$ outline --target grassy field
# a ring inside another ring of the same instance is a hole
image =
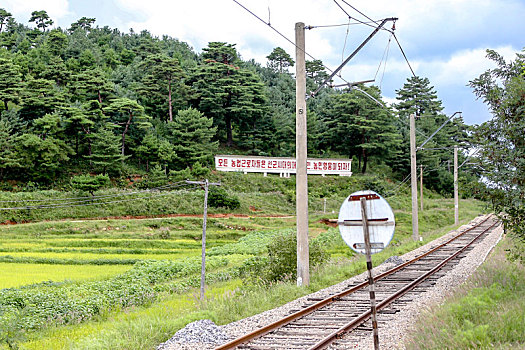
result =
[[[363,270],[365,264],[345,246],[336,229],[323,224],[323,219],[336,218],[340,205],[353,186],[361,186],[359,179],[315,178],[310,201],[310,234],[312,242],[318,240],[331,257],[330,263],[312,273],[312,286],[298,289],[293,283],[277,283],[273,288],[249,286],[241,282],[243,268],[252,258],[265,255],[267,246],[277,234],[295,229],[295,219],[290,199],[289,179],[272,178],[274,187],[255,175],[251,189],[256,192],[235,192],[242,204],[238,212],[239,217],[220,215],[223,209],[211,209],[211,214],[220,214],[208,219],[207,242],[207,298],[205,304],[195,298],[199,283],[202,218],[193,216],[130,219],[79,219],[79,212],[72,216],[77,219],[53,221],[38,221],[15,225],[0,225],[0,268],[7,272],[0,277],[0,349],[16,346],[27,349],[108,349],[153,348],[187,323],[195,319],[209,318],[219,323],[225,323],[281,304],[298,296],[337,282]],[[420,214],[420,226],[423,242],[411,242],[410,201],[404,194],[388,198],[396,214],[396,233],[391,245],[385,252],[374,256],[374,262],[378,264],[391,255],[399,255],[453,228],[453,201],[431,194],[425,204],[427,209]],[[482,211],[481,203],[470,200],[462,200],[459,220],[466,222]],[[245,189],[247,178],[232,174],[231,188]],[[185,208],[187,214],[198,210],[190,203]],[[50,213],[33,214],[35,219],[42,218]],[[328,195],[325,213],[324,200],[318,194]],[[60,211],[58,217],[68,216],[69,211]],[[111,207],[106,212],[118,212],[118,207]],[[17,197],[30,196],[22,194],[12,194]],[[39,192],[30,198],[45,195]]]
[[[84,265],[80,266],[72,265],[29,264],[23,263],[0,263],[0,289],[16,287],[47,281],[63,281],[67,280],[82,281],[102,279],[121,273],[130,268],[130,266],[122,265],[99,266],[91,265]]]
[[[525,349],[525,267],[517,261],[509,261],[506,254],[511,247],[510,238],[506,237],[496,248],[489,258],[473,276],[443,304],[435,307],[423,315],[417,323],[416,329],[407,345],[407,349]]]

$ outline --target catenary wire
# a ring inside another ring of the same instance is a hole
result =
[[[348,22],[348,26],[347,26],[345,38],[343,47],[342,52],[341,62],[345,61],[344,60],[344,55],[346,48],[347,41],[349,33],[349,27],[351,23],[351,18],[349,18]]]
[[[398,40],[394,32],[393,34],[392,34],[405,60],[411,71],[413,76],[416,77],[416,75],[413,70],[407,57],[401,45]]]
[[[266,22],[258,16],[253,12],[236,0],[231,0],[233,1],[242,8],[260,21],[265,24],[269,27],[279,35],[298,49],[302,51],[309,57],[313,60],[317,61],[317,59],[301,48],[300,48],[291,40],[279,31],[269,23]],[[328,71],[333,72],[333,70],[323,64],[323,67],[327,69]],[[350,83],[341,77],[338,77],[346,83]]]
[[[364,23],[359,22],[357,23],[345,23],[341,24],[325,25],[310,25],[306,27],[305,28],[309,30],[313,29],[322,28],[340,27],[344,26],[357,25],[363,24],[376,23],[374,22],[362,22]]]
[[[384,77],[386,69],[387,61],[388,61],[389,51],[391,40],[391,35],[390,37],[387,45],[387,49],[385,61],[383,68],[383,70],[381,78],[379,85],[379,89],[381,90],[382,86],[382,84]]]
[[[380,69],[384,59],[385,59],[385,55],[387,58],[387,53],[390,45],[391,39],[391,35],[385,47],[385,48],[381,59],[375,74],[374,77],[374,81],[377,77],[378,73]],[[385,62],[385,68],[386,66],[386,60]],[[384,70],[383,73],[384,75]]]
[[[406,62],[414,77],[416,76],[404,51],[402,47],[393,30],[389,30],[385,28],[383,29],[386,30],[390,32],[393,36]],[[343,2],[347,5],[349,6],[357,12],[369,20],[374,22],[377,26],[377,22],[372,19],[347,2],[344,0],[340,0]],[[338,6],[342,9],[342,7],[334,0]],[[343,10],[346,14],[347,12],[343,9]],[[358,21],[360,20],[358,20],[354,18],[354,20]],[[363,24],[365,24],[364,21]]]

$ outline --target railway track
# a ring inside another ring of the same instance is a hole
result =
[[[266,350],[275,349],[323,349],[329,347],[333,349],[353,347],[362,338],[371,336],[368,281],[347,286],[345,290],[325,298],[308,298],[308,304],[279,320],[220,346],[215,350],[240,349]],[[378,314],[395,314],[406,304],[435,284],[437,280],[456,265],[470,250],[499,224],[494,216],[487,216],[485,219],[459,233],[454,237],[418,256],[374,277]]]

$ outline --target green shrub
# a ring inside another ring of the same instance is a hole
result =
[[[240,208],[240,200],[235,196],[228,194],[225,189],[215,187],[211,187],[209,192],[208,199],[208,204],[212,207],[217,208],[222,207],[234,210]]]
[[[82,193],[87,192],[93,196],[95,191],[105,187],[108,187],[111,183],[108,175],[99,175],[93,176],[89,175],[81,175],[73,176],[70,181],[72,188]]]
[[[210,169],[206,167],[202,166],[203,165],[199,162],[196,162],[193,166],[191,170],[191,174],[195,177],[200,178],[207,177],[210,173]]]
[[[241,274],[247,282],[261,282],[265,284],[269,284],[273,282],[287,280],[296,278],[297,260],[297,239],[295,231],[288,231],[274,235],[267,247],[268,253],[268,257],[256,257],[248,259],[241,268]],[[329,254],[323,249],[320,241],[316,240],[312,240],[309,245],[309,257],[310,267],[316,267],[328,260]]]

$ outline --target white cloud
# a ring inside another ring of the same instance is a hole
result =
[[[465,85],[471,80],[475,78],[488,69],[495,68],[494,62],[486,58],[486,48],[478,48],[473,49],[460,50],[451,54],[451,55],[442,59],[431,59],[427,61],[418,61],[418,75],[429,77],[433,84],[442,88],[461,85]],[[515,54],[520,50],[511,46],[495,47],[493,49],[502,55],[508,61],[515,59]]]
[[[44,0],[46,1],[38,0],[3,0],[1,6],[11,13],[17,20],[17,21],[22,23],[31,17],[31,12],[36,11],[45,10],[51,18],[56,22],[61,18],[70,14],[69,9],[69,0]]]

